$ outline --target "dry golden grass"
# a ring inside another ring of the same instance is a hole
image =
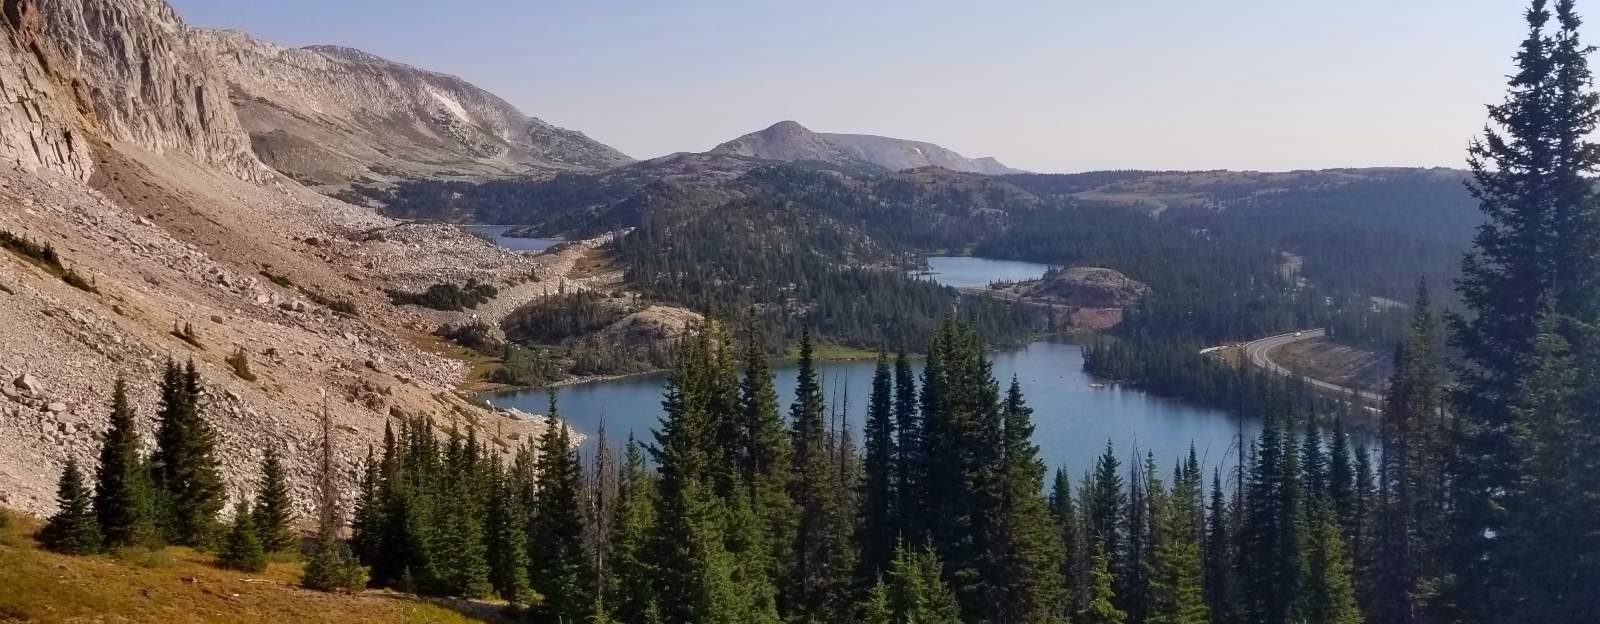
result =
[[[484,614],[493,612],[493,605],[467,605],[476,614],[471,617],[451,608],[407,596],[384,592],[366,592],[356,595],[327,594],[299,588],[300,564],[275,562],[261,575],[246,575],[214,567],[210,555],[183,548],[90,557],[61,556],[38,548],[30,537],[38,522],[12,515],[7,527],[0,529],[0,622],[77,623],[135,623],[166,624],[209,623],[265,624],[290,622],[360,624],[485,624]]]
[[[1276,348],[1271,355],[1274,361],[1292,370],[1313,378],[1344,386],[1358,386],[1364,389],[1377,388],[1385,382],[1392,371],[1392,360],[1383,353],[1337,344],[1325,339],[1313,339],[1289,343]]]

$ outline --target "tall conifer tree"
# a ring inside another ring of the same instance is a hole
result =
[[[140,444],[135,423],[135,414],[128,402],[125,382],[119,377],[113,392],[109,430],[103,440],[96,476],[94,507],[106,548],[117,548],[145,544],[155,539],[154,515],[147,469],[139,455]]]
[[[99,551],[102,544],[100,529],[92,505],[92,496],[75,458],[69,456],[58,483],[57,500],[57,511],[49,519],[37,536],[41,544],[52,551],[68,554],[91,554]]]

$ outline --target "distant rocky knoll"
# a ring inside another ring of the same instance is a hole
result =
[[[1151,290],[1148,286],[1113,269],[1093,267],[1073,267],[1062,270],[1049,272],[1042,279],[1018,285],[1020,292],[1029,299],[1040,302],[1083,308],[1122,308],[1131,307],[1150,294]]]
[[[1018,173],[1022,171],[1008,167],[991,157],[969,158],[941,146],[930,143],[870,135],[823,133],[816,133],[793,121],[782,121],[762,130],[750,133],[716,146],[709,153],[735,155],[782,161],[814,161],[843,166],[861,166],[890,171],[934,166],[957,171],[996,175]]]

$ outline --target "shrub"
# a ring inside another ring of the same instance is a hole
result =
[[[314,303],[327,308],[338,314],[351,317],[359,317],[359,311],[353,303],[345,299],[331,299],[317,291],[302,287],[296,288]]]
[[[422,294],[393,289],[385,291],[395,305],[414,305],[444,311],[459,311],[467,309],[474,309],[479,305],[492,299],[498,295],[498,289],[492,285],[480,283],[470,278],[463,287],[452,283],[440,283],[429,286]]]
[[[272,273],[268,270],[264,269],[258,273],[273,283],[281,287],[290,288],[294,287],[292,280],[285,276]]]
[[[509,385],[528,386],[540,386],[561,377],[561,371],[542,351],[508,344],[503,346],[501,367],[495,370],[491,377],[492,381]]]
[[[27,237],[14,234],[5,230],[0,230],[0,247],[10,251],[41,266],[48,272],[61,278],[65,283],[90,293],[99,293],[92,280],[65,266],[56,250],[48,242],[38,243]]]
[[[471,323],[464,323],[460,325],[444,325],[435,331],[435,335],[445,338],[470,349],[487,354],[494,354],[500,351],[503,343],[492,335],[492,328],[482,321],[475,321]]]
[[[235,374],[240,378],[247,381],[253,382],[258,379],[251,370],[247,354],[242,347],[238,347],[233,354],[226,357],[225,361],[232,369]]]
[[[204,350],[204,347],[200,340],[199,336],[192,323],[175,321],[174,329],[170,334],[198,349]]]
[[[233,522],[230,530],[218,555],[218,565],[228,569],[249,572],[260,572],[265,570],[267,566],[266,555],[258,535],[248,502],[241,498],[235,509]]]
[[[329,592],[355,592],[366,588],[369,576],[368,569],[356,562],[346,546],[338,541],[325,531],[319,536],[307,558],[302,579],[302,586],[308,589]]]
[[[98,289],[90,279],[86,278],[81,274],[70,268],[65,270],[61,277],[65,283],[81,290],[92,293],[98,293]]]
[[[359,316],[359,311],[353,303],[344,299],[334,300],[327,304],[327,307],[338,314],[354,317]]]
[[[62,271],[63,267],[57,253],[49,243],[38,243],[27,237],[14,234],[5,230],[0,230],[0,246],[6,249],[44,265],[56,272]]]

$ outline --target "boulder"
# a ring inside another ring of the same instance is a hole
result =
[[[43,385],[29,373],[24,373],[15,379],[13,383],[16,388],[24,392],[35,395],[40,394],[44,391]]]

